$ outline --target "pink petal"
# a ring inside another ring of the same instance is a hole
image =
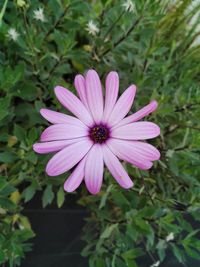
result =
[[[85,168],[85,180],[86,186],[88,190],[91,194],[97,194],[100,190],[102,184],[103,176],[103,155],[101,145],[97,144],[95,144],[89,152],[87,156]]]
[[[155,123],[149,122],[135,122],[130,124],[129,124],[112,129],[112,134],[111,132],[112,137],[121,139],[138,140],[150,139],[155,137],[159,135],[160,133],[160,129]]]
[[[56,152],[60,150],[73,143],[78,142],[85,139],[85,137],[81,137],[83,138],[77,138],[66,140],[56,141],[40,143],[37,143],[33,145],[33,150],[38,153],[43,154],[54,152]]]
[[[104,121],[107,121],[111,113],[116,102],[118,96],[119,86],[119,77],[117,73],[117,72],[112,71],[107,75],[106,82],[106,89],[105,104],[103,118]]]
[[[93,70],[89,70],[86,75],[86,87],[87,101],[92,115],[96,123],[98,123],[101,121],[103,113],[103,99],[102,88],[100,80],[98,75],[96,71]]]
[[[78,188],[82,181],[84,177],[84,171],[86,159],[86,155],[78,164],[77,166],[71,174],[67,179],[64,184],[64,190],[68,192],[72,192],[76,190]]]
[[[83,76],[81,75],[76,75],[74,83],[75,85],[75,87],[79,96],[79,97],[84,105],[86,105],[84,106],[88,108],[86,109],[89,109],[87,101],[86,90],[85,80]]]
[[[132,85],[127,89],[125,91],[120,97],[115,105],[111,114],[107,122],[112,126],[116,125],[119,122],[124,118],[129,111],[131,107],[132,106],[136,91],[136,86],[134,85]]]
[[[79,127],[76,125],[58,124],[54,124],[56,125],[52,125],[45,129],[41,135],[41,141],[54,141],[58,140],[71,139],[86,136],[88,135],[88,130],[87,126]]]
[[[108,169],[112,175],[119,184],[122,187],[127,189],[133,186],[133,182],[132,181],[125,170],[122,165],[118,159],[111,151],[107,146],[106,144],[104,147],[103,145],[103,155],[104,161]]]
[[[41,109],[40,112],[43,117],[51,123],[56,124],[71,124],[80,126],[78,125],[84,125],[80,120],[72,116],[71,116],[58,112],[47,109]]]
[[[153,164],[143,156],[138,151],[134,150],[132,146],[130,146],[130,142],[123,140],[113,139],[109,139],[107,142],[108,147],[109,147],[114,154],[122,160],[126,161],[141,169],[149,169],[151,168]]]
[[[46,167],[46,173],[50,176],[56,176],[61,174],[67,171],[77,164],[86,154],[92,146],[92,141],[91,143],[88,139],[80,142],[77,142],[68,146],[57,153],[50,159]]]
[[[90,114],[87,110],[83,103],[72,93],[67,89],[63,87],[59,86],[58,85],[55,89],[55,93],[58,99],[62,105],[70,111],[83,122],[87,125],[90,126],[93,124],[93,120]]]
[[[143,118],[156,110],[158,105],[157,101],[153,100],[155,101],[150,102],[149,104],[145,106],[141,109],[133,114],[125,118],[116,125],[116,127],[128,124],[139,120]]]
[[[131,149],[138,153],[146,159],[152,161],[159,160],[160,158],[160,153],[157,148],[156,148],[152,145],[145,142],[135,141],[126,141],[128,140],[124,141],[127,142]]]

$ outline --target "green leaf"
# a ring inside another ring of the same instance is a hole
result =
[[[200,230],[198,229],[195,230],[191,232],[184,238],[182,242],[184,246],[185,245],[189,245],[190,241],[191,243],[191,238],[197,234]]]
[[[127,231],[126,231],[128,236],[129,236],[134,240],[132,241],[136,241],[138,237],[140,234],[140,233],[136,228],[134,224],[128,224],[127,227]]]
[[[32,101],[36,99],[37,97],[37,89],[36,85],[29,83],[25,83],[20,86],[18,86],[17,92],[17,96],[18,96],[23,99],[28,101]]]
[[[43,207],[45,207],[49,204],[51,204],[54,198],[54,194],[52,190],[52,185],[48,185],[45,189],[42,197],[42,203]]]
[[[63,205],[65,198],[65,194],[63,188],[64,187],[60,187],[60,188],[57,193],[57,204],[59,208]]]
[[[11,98],[7,96],[8,97],[5,97],[1,99],[0,100],[0,120],[3,120],[9,113],[9,109]]]
[[[26,159],[27,160],[31,162],[31,163],[36,164],[38,159],[38,158],[37,154],[33,151],[32,151],[28,153],[27,152]]]
[[[186,247],[184,247],[187,254],[191,257],[195,259],[200,260],[200,254],[198,250],[198,252],[194,249],[193,249],[190,247],[184,246]]]
[[[113,224],[106,227],[106,228],[103,232],[100,237],[100,239],[104,239],[109,238],[113,231],[118,227],[118,223],[114,224]]]
[[[2,20],[6,10],[6,5],[7,7],[8,0],[5,0],[2,8],[0,14],[0,28],[2,24]]]
[[[31,225],[27,217],[25,216],[20,215],[20,223],[23,227],[23,228],[31,230]]]
[[[2,186],[0,184],[0,194],[3,196],[8,196],[9,195],[17,189],[11,184],[7,183]]]
[[[101,203],[100,201],[99,209],[101,209],[105,206],[106,202],[107,199],[109,194],[113,187],[112,183],[111,185],[109,185],[105,193],[104,194],[101,198]]]
[[[16,208],[16,205],[9,199],[4,197],[0,197],[0,206],[5,209],[11,209],[12,210]]]
[[[36,193],[36,189],[31,185],[25,189],[22,193],[23,198],[24,196],[24,201],[27,202],[31,200],[35,194]]]
[[[132,259],[126,259],[126,263],[128,267],[138,267],[137,263]]]
[[[14,126],[14,133],[13,131],[14,135],[15,136],[16,136],[18,140],[23,141],[25,141],[26,136],[26,132],[25,129],[24,129],[20,126],[16,124]]]
[[[134,259],[141,256],[145,254],[143,249],[139,248],[135,248],[130,250],[129,250],[123,253],[122,256],[125,260],[130,259]]]
[[[36,128],[35,127],[31,129],[30,129],[28,133],[28,141],[27,139],[28,145],[31,145],[37,140],[38,136]]]
[[[185,258],[182,250],[178,248],[179,247],[174,244],[171,244],[173,253],[179,262],[182,263],[185,261]]]
[[[164,259],[166,255],[165,250],[167,249],[167,245],[165,240],[159,240],[159,241],[156,247],[157,249],[160,260],[163,261],[163,259]]]
[[[6,256],[4,252],[5,251],[0,250],[0,263],[3,263],[5,259],[5,255]]]
[[[150,226],[149,223],[144,220],[140,218],[136,217],[134,221],[136,225],[140,228],[141,232],[145,234],[150,234],[151,232],[152,231]]]
[[[6,163],[10,163],[14,162],[17,158],[17,157],[14,153],[9,151],[5,151],[5,152],[0,153],[0,162]]]

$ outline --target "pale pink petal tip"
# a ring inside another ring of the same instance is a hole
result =
[[[135,96],[137,89],[136,85],[132,84],[133,85],[130,85],[128,89],[132,92],[133,97],[135,97]]]
[[[85,79],[82,75],[78,74],[77,76],[76,74],[74,81],[74,85],[78,94],[80,99],[85,106],[88,108],[86,109],[90,109],[88,107],[86,94],[86,90]]]
[[[71,174],[67,179],[64,184],[64,190],[69,193],[74,191],[78,188],[82,181],[84,177],[84,173],[85,163],[86,157],[84,157]]]
[[[151,168],[152,168],[153,164],[153,163],[149,161],[149,163],[147,160],[146,165],[145,169],[143,166],[139,168],[143,170],[147,170]]]
[[[84,104],[81,102],[79,98],[75,96],[72,92],[65,88],[60,86],[56,86],[54,90],[55,93],[57,98],[61,104],[78,118],[87,125],[90,126],[93,124],[93,120],[90,114]]]
[[[100,191],[100,189],[90,187],[86,185],[87,188],[90,194],[95,195],[97,195]]]
[[[117,73],[113,71],[109,73],[106,78],[106,86],[105,101],[105,105],[104,109],[103,120],[104,122],[107,121],[111,113],[116,102],[118,96],[119,86],[119,77]]]
[[[40,109],[40,115],[41,113],[42,117],[45,112],[45,108],[41,108],[43,109]]]
[[[135,93],[137,89],[137,86],[134,84],[131,85],[131,86],[134,91]]]
[[[158,125],[154,123],[150,122],[142,121],[144,122],[137,122],[124,125],[117,128],[114,128],[111,133],[112,137],[119,139],[136,140],[142,140],[154,138],[160,135],[160,129]]]
[[[64,88],[58,85],[54,88],[54,90],[55,94],[59,92],[60,90],[61,92]]]
[[[127,189],[131,188],[134,185],[133,182],[128,175],[128,174],[118,159],[110,150],[107,146],[104,146],[103,149],[104,160],[105,164],[112,175],[121,187]]]
[[[136,86],[134,85],[132,85],[128,87],[120,97],[116,103],[109,118],[108,119],[108,123],[112,126],[116,125],[118,123],[125,117],[130,110],[133,103],[136,91]]]
[[[87,136],[88,132],[86,126],[83,125],[83,127],[79,127],[75,125],[59,124],[55,124],[46,128],[42,133],[40,139],[42,142],[49,141],[62,140],[71,139],[79,137]]]
[[[149,104],[149,112],[146,114],[148,115],[154,112],[158,107],[158,102],[156,100],[152,100]]]
[[[46,119],[47,121],[46,116],[47,118],[47,109],[43,108],[41,109],[39,110],[41,111],[39,111],[42,117]]]
[[[156,110],[158,106],[158,102],[156,100],[152,100],[150,103],[152,104],[152,112]]]
[[[34,143],[32,147],[35,152],[38,152],[37,146],[37,142],[35,145]]]
[[[46,173],[50,176],[56,176],[62,174],[66,172],[76,165],[87,153],[90,149],[92,145],[88,140],[78,142],[70,145],[63,149],[57,153],[51,158],[47,164],[46,169]]]
[[[102,87],[101,82],[99,76],[97,72],[93,70],[89,70],[86,75],[86,90],[87,102],[90,109],[92,115],[96,123],[98,123],[101,121],[103,113],[103,106],[104,106],[103,102],[103,98]]]
[[[93,146],[89,152],[86,160],[85,169],[85,183],[87,188],[90,193],[94,195],[98,193],[100,193],[99,192],[101,188],[103,177],[103,157],[101,145],[96,145],[98,144],[94,145]]]

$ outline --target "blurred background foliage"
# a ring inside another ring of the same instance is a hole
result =
[[[58,0],[40,1],[20,0],[0,1],[0,162],[0,263],[4,264],[8,261],[10,267],[20,265],[20,261],[31,248],[30,238],[34,236],[29,219],[23,215],[23,208],[26,202],[31,201],[37,191],[42,191],[42,203],[44,208],[53,201],[57,201],[58,209],[62,206],[65,200],[63,185],[66,175],[52,178],[45,174],[45,165],[49,157],[35,154],[32,150],[32,144],[38,139],[41,132],[47,124],[40,116],[39,109],[45,107],[65,111],[56,100],[53,91],[55,85],[64,85],[74,92],[73,83],[74,76],[78,73],[83,73],[90,68],[94,68],[100,73],[103,83],[107,73],[112,70],[118,71],[120,76],[120,89],[121,93],[131,82],[139,86],[132,113],[153,99],[159,101],[159,109],[148,118],[161,126],[161,136],[151,142],[161,150],[161,158],[150,171],[139,171],[127,163],[126,167],[135,183],[135,187],[127,191],[120,188],[106,170],[102,192],[97,196],[90,196],[84,186],[78,191],[78,203],[89,211],[82,237],[86,243],[81,255],[88,257],[90,267],[135,267],[140,265],[140,259],[148,257],[153,267],[161,265],[166,259],[167,252],[172,254],[177,263],[187,266],[187,256],[200,260],[200,242],[198,237],[200,216],[200,137],[199,133],[200,101],[200,2],[189,0],[138,0],[122,1],[104,0],[94,1]]]

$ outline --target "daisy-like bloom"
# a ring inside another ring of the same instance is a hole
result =
[[[96,36],[96,35],[99,31],[99,29],[95,23],[91,20],[90,20],[87,25],[86,29],[89,33],[90,34],[94,36]]]
[[[134,12],[135,8],[135,7],[134,3],[130,0],[126,0],[122,5],[124,8],[126,12]]]
[[[171,234],[170,232],[168,236],[167,234],[166,241],[167,242],[169,242],[174,240],[174,233],[172,231]]]
[[[41,7],[33,11],[34,17],[36,20],[41,20],[39,21],[44,22],[46,20],[44,14],[44,12],[43,7],[42,9]]]
[[[158,261],[156,262],[149,267],[158,267],[160,265],[160,261]]]
[[[33,148],[35,152],[43,154],[44,153],[57,152],[49,161],[46,167],[46,171],[49,176],[56,176],[64,173],[76,166],[64,184],[64,189],[68,192],[75,191],[84,179],[87,188],[91,194],[97,194],[100,190],[102,184],[104,168],[104,164],[121,187],[128,189],[133,186],[133,182],[119,160],[127,161],[136,167],[145,170],[150,169],[153,165],[152,161],[159,159],[160,155],[159,151],[153,146],[143,141],[138,141],[154,138],[160,134],[160,128],[154,123],[145,121],[139,122],[138,121],[152,112],[157,108],[157,102],[153,101],[135,113],[126,117],[132,106],[136,91],[136,85],[130,85],[117,100],[119,88],[119,78],[117,73],[112,71],[108,75],[106,79],[105,90],[105,100],[103,95],[101,82],[97,73],[93,70],[89,70],[85,77],[79,74],[75,78],[75,87],[79,97],[76,96],[64,87],[58,86],[55,89],[56,96],[63,106],[77,117],[68,115],[47,109],[41,109],[40,114],[47,120],[53,124],[44,130],[41,136],[40,143],[34,144]]]
[[[15,28],[10,28],[8,31],[7,36],[8,34],[8,38],[9,38],[15,42],[16,42],[20,34],[17,32]]]

